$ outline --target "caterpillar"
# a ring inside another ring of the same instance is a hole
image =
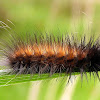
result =
[[[96,40],[96,42],[93,36],[92,35],[88,42],[86,42],[86,36],[82,37],[78,42],[78,39],[73,35],[70,37],[69,35],[58,37],[59,36],[49,35],[45,35],[41,34],[39,37],[38,35],[34,33],[30,34],[26,33],[28,34],[20,35],[20,36],[16,34],[12,35],[10,35],[10,38],[6,40],[1,40],[1,45],[0,43],[1,50],[1,54],[5,60],[0,63],[5,63],[6,60],[6,65],[9,65],[12,70],[13,68],[13,72],[15,73],[26,74],[34,74],[38,73],[40,75],[46,73],[50,73],[50,76],[54,74],[55,73],[64,73],[67,75],[68,73],[71,78],[71,74],[75,72],[80,72],[80,73],[83,78],[83,73],[89,72],[91,75],[91,72],[95,72],[99,80],[100,80],[99,76],[98,71],[100,71],[100,48],[99,39]]]

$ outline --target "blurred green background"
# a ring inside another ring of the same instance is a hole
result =
[[[100,1],[98,0],[0,0],[0,38],[4,38],[2,36],[9,33],[10,32],[15,32],[19,34],[23,34],[27,32],[31,33],[36,32],[38,34],[42,32],[43,33],[47,32],[49,33],[53,33],[55,36],[68,33],[69,34],[71,33],[78,34],[78,36],[82,36],[84,34],[88,37],[94,34],[95,34],[96,38],[100,33],[100,27],[99,29],[100,23]],[[93,77],[88,79],[88,83],[84,78],[83,82],[81,87],[81,81],[79,77],[77,75],[77,78],[71,78],[75,80],[74,81],[67,84],[67,80],[63,82],[63,86],[61,83],[61,79],[59,82],[58,79],[57,79],[33,82],[30,82],[18,84],[14,84],[9,86],[4,86],[0,87],[0,100],[100,100],[100,94],[99,96],[100,89],[100,85],[99,81],[98,81],[95,76],[95,80]]]

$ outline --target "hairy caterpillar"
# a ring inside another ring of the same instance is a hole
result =
[[[32,74],[39,73],[39,75],[45,73],[50,73],[50,76],[54,74],[55,73],[63,73],[68,74],[70,75],[69,80],[70,78],[72,73],[76,72],[80,72],[82,77],[84,72],[86,76],[86,72],[95,72],[98,78],[99,78],[99,76],[98,72],[100,69],[100,47],[99,40],[95,41],[94,42],[94,37],[91,37],[88,43],[86,43],[86,37],[81,38],[80,43],[74,35],[71,36],[71,39],[68,35],[64,37],[65,36],[60,37],[56,37],[52,35],[47,35],[47,33],[45,37],[42,33],[40,36],[38,36],[34,33],[32,34],[25,34],[19,37],[17,34],[11,35],[9,39],[6,41],[1,42],[1,52],[4,57],[5,59],[6,57],[6,64],[8,64],[13,71],[13,73],[26,74]]]

